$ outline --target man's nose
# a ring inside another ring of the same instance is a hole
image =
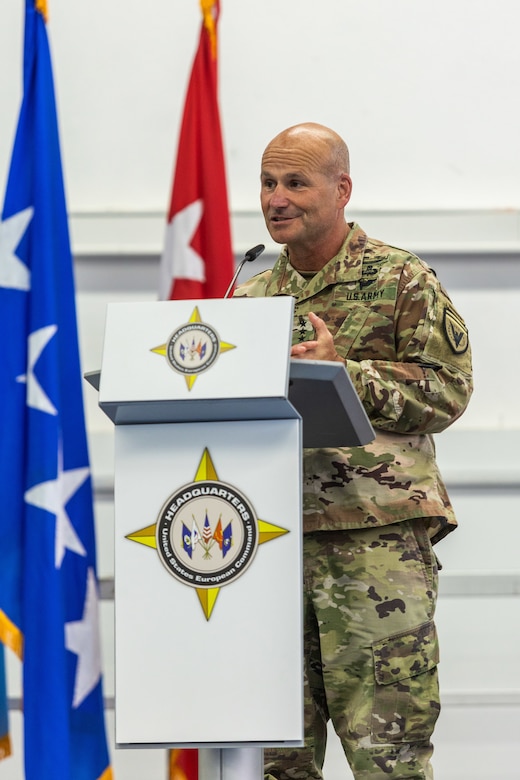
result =
[[[282,208],[288,205],[289,201],[285,187],[278,183],[271,193],[270,198],[270,203],[271,207],[276,208]]]

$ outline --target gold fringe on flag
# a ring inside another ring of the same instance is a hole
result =
[[[48,11],[47,0],[35,0],[35,9],[41,13],[46,23],[48,20]]]
[[[8,757],[12,755],[10,740],[8,735],[0,737],[0,760]]]
[[[217,45],[216,22],[215,18],[216,10],[216,0],[200,0],[200,5],[203,15],[203,23],[208,33],[210,40],[212,57],[216,60],[217,52]]]
[[[23,634],[5,614],[1,609],[0,611],[0,640],[16,654],[21,661],[23,658]]]

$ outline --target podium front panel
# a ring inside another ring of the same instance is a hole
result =
[[[303,738],[303,691],[301,531],[301,420],[266,420],[256,421],[118,426],[116,430],[115,543],[116,743],[122,746],[187,746],[300,745]]]
[[[99,404],[116,423],[130,423],[185,420],[201,419],[201,408],[211,419],[211,407],[203,402],[208,400],[217,404],[219,419],[252,419],[255,415],[284,417],[280,412],[272,416],[266,408],[271,398],[275,406],[287,396],[289,376],[288,356],[290,349],[294,300],[285,296],[277,298],[123,303],[108,304],[99,398]],[[225,414],[233,414],[233,401],[239,402],[237,416],[223,417],[219,407],[225,406]],[[174,410],[175,418],[165,419],[168,409]],[[252,411],[245,409],[248,403]]]

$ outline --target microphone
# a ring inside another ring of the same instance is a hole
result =
[[[252,248],[247,251],[243,259],[240,263],[223,298],[226,299],[229,295],[232,290],[240,272],[241,272],[243,265],[247,262],[252,262],[264,251],[265,247],[262,243]]]

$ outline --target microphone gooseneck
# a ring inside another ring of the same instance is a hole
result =
[[[242,268],[245,263],[254,261],[260,254],[264,251],[265,247],[263,244],[259,244],[246,252],[244,257],[237,268],[234,274],[230,284],[224,296],[223,295],[224,299],[229,298],[228,297],[234,286]]]

